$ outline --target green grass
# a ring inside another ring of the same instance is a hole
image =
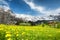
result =
[[[60,40],[60,29],[53,28],[49,28],[49,26],[45,25],[45,27],[40,26],[42,25],[34,26],[22,26],[10,25],[0,25],[0,40]]]

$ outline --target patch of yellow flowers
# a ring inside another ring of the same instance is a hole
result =
[[[11,34],[9,33],[4,36],[6,37],[11,37]]]
[[[24,33],[26,32],[22,32],[22,35],[26,34]]]
[[[6,39],[9,40],[13,40],[10,38]]]
[[[60,32],[60,29],[59,30],[56,30],[52,28],[43,28],[43,27],[21,27],[21,26],[8,25],[8,27],[6,25],[0,25],[0,30],[2,30],[6,32],[6,35],[5,36],[6,38],[9,38],[7,40],[13,40],[11,38],[12,37],[12,34],[11,31],[13,31],[13,34],[15,34],[16,35],[16,37],[20,35],[24,36],[25,34],[28,34],[29,35],[29,33],[23,31],[21,31],[21,34],[19,33],[20,32],[20,30],[24,29],[25,31],[29,31],[30,30],[30,31],[38,32],[40,34],[40,32],[43,32],[44,33],[44,32],[47,32],[47,34],[49,37],[54,36],[50,34],[48,34],[48,31],[52,30],[53,32],[56,31],[56,32]],[[27,38],[26,40],[28,40]],[[47,30],[49,30],[47,31]],[[54,31],[53,30],[54,30]],[[38,35],[37,35],[38,36]]]

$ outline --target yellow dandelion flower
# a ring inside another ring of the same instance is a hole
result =
[[[6,34],[5,38],[6,37],[11,37],[11,34]]]
[[[0,30],[3,30],[3,28],[0,28]]]
[[[6,39],[9,40],[13,40],[10,38]]]
[[[53,35],[49,34],[51,35],[47,35],[51,37]]]
[[[7,31],[6,30],[6,34],[9,34],[11,32]]]
[[[20,32],[16,31],[16,35],[17,34]]]
[[[26,33],[24,32],[21,34],[24,35]]]
[[[19,36],[19,34],[16,34],[16,36]]]
[[[59,32],[60,32],[60,31],[56,31]]]

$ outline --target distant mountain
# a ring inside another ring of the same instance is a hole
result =
[[[34,22],[38,20],[53,20],[51,18],[47,17],[35,16],[23,14],[19,14],[15,13],[17,14],[13,13],[13,11],[11,11],[11,10],[8,6],[4,5],[2,6],[0,6],[0,10],[2,8],[4,11],[9,13],[13,16],[15,16],[15,18],[20,18],[24,20],[25,21],[33,21]]]
[[[46,17],[37,16],[33,16],[24,14],[16,14],[17,19],[18,18],[21,18],[26,21],[33,21],[34,22],[38,20],[51,20],[53,19],[46,16]]]
[[[15,13],[17,14],[13,13],[13,10],[12,12],[7,2],[3,1],[0,1],[0,10],[3,9],[2,11],[4,11],[8,13],[10,13],[11,16],[15,16],[16,18],[20,18],[24,20],[25,21],[33,21],[34,22],[38,20],[53,20],[51,18],[47,17],[35,16],[23,14],[19,14]]]
[[[0,23],[5,24],[13,24],[14,23],[15,15],[11,10],[8,5],[3,2],[1,2],[0,5]]]

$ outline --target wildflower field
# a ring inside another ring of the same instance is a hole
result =
[[[41,27],[41,25],[37,26],[23,26],[11,25],[5,25],[1,24],[0,27],[0,40],[60,40],[60,29],[54,28],[48,28],[50,27],[46,25],[45,27]]]

